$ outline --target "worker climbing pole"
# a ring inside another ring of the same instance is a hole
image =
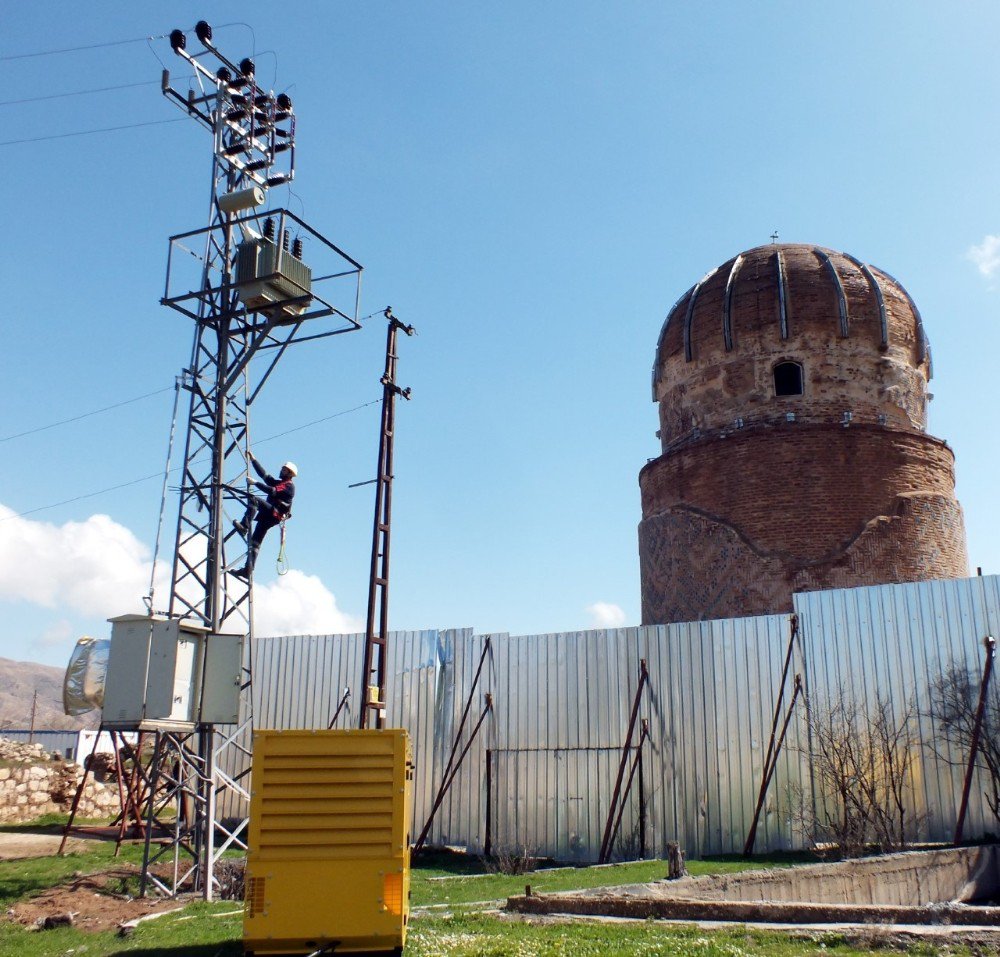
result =
[[[403,323],[392,314],[391,308],[386,308],[384,315],[388,323],[385,368],[381,381],[383,387],[382,408],[372,545],[362,686],[364,694],[359,716],[359,727],[383,729],[385,725],[386,693],[386,660],[388,641],[388,605],[395,407],[397,395],[409,401],[412,390],[397,386],[397,337],[400,330],[408,336],[414,335],[415,327]]]

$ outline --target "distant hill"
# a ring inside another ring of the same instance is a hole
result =
[[[99,722],[99,712],[95,711],[78,717],[69,717],[63,713],[62,692],[64,669],[31,662],[20,662],[0,657],[0,729],[7,728],[25,729],[29,727],[34,691],[38,692],[35,721],[36,730],[96,728]]]

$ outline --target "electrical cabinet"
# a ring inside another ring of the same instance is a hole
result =
[[[105,727],[117,729],[164,730],[190,730],[200,723],[231,723],[237,721],[243,640],[242,635],[212,635],[207,627],[185,620],[153,615],[125,615],[111,619],[112,631],[108,660],[102,720]]]
[[[400,951],[404,945],[409,913],[409,833],[413,768],[408,739],[404,729],[383,730],[259,730],[254,735],[244,922],[244,948],[255,955],[307,954],[327,948],[337,955]]]

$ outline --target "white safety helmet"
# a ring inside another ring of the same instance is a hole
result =
[[[297,477],[298,473],[297,466],[291,461],[284,463],[283,468],[288,470],[292,475]]]

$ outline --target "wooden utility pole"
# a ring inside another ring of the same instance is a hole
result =
[[[35,725],[37,702],[37,687],[34,691],[33,696],[29,728],[29,744],[33,742],[33,738]]]

